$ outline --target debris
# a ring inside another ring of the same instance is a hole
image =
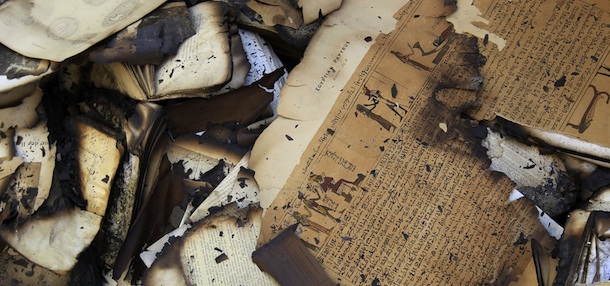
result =
[[[257,264],[260,269],[274,277],[277,282],[282,285],[335,285],[327,275],[322,267],[308,249],[294,233],[296,225],[284,230],[270,242],[262,246],[252,253],[252,261]]]
[[[518,185],[515,187],[553,218],[572,209],[578,195],[574,180],[567,175],[563,162],[558,156],[548,155],[541,155],[537,149],[504,137],[488,128],[488,135],[481,143],[488,150],[487,154],[491,160],[491,170],[503,173]]]

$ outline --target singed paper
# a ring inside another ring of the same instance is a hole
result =
[[[182,237],[178,237],[166,246],[166,248],[145,275],[143,281],[144,285],[166,285],[170,283],[178,285],[277,285],[271,276],[261,271],[251,259],[252,252],[254,251],[261,224],[261,210],[253,209],[248,212],[247,217],[237,214],[241,219],[229,214],[213,216],[208,222],[194,226],[185,233]]]
[[[59,62],[79,53],[142,17],[162,4],[165,0],[142,1],[136,0],[114,0],[108,1],[100,0],[62,1],[7,1],[0,6],[0,31],[0,42],[18,53],[33,58],[46,59]]]
[[[489,119],[500,116],[520,124],[573,136],[605,147],[610,147],[610,125],[604,123],[610,114],[610,58],[608,54],[610,50],[610,3],[606,1],[526,1],[474,1],[474,3],[487,23],[481,26],[488,30],[483,36],[482,52],[488,59],[482,70],[486,83],[480,95],[481,107],[469,113],[477,119]],[[491,34],[506,41],[503,49],[493,43]]]
[[[418,284],[447,285],[508,284],[522,272],[531,258],[529,240],[533,238],[543,241],[548,238],[537,219],[537,212],[533,204],[524,200],[509,203],[507,199],[514,186],[506,177],[490,171],[485,153],[469,135],[467,125],[445,107],[472,103],[468,101],[455,105],[452,101],[471,97],[461,95],[468,92],[476,100],[494,79],[487,78],[487,64],[476,48],[472,49],[473,36],[459,35],[445,17],[455,10],[455,6],[445,6],[443,1],[388,1],[380,7],[365,1],[343,1],[341,9],[331,15],[312,40],[301,64],[294,69],[282,91],[278,118],[263,135],[253,150],[251,164],[261,189],[261,204],[266,208],[259,242],[263,244],[294,223],[298,223],[297,233],[334,281],[343,284],[414,285]],[[479,77],[463,73],[465,64],[481,65],[482,84]],[[498,50],[498,46],[484,37],[473,40],[479,47]],[[446,98],[439,103],[439,89]],[[501,52],[511,52],[509,44]]]

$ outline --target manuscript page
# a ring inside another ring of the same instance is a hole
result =
[[[469,113],[477,119],[491,119],[497,115],[520,124],[576,137],[606,147],[610,147],[610,125],[605,123],[610,115],[610,49],[610,3],[606,1],[496,1],[477,1],[466,9],[478,9],[487,23],[475,25],[485,28],[489,43],[481,45],[482,53],[488,59],[481,72],[486,80],[480,96],[481,107]],[[492,38],[497,38],[501,45],[492,44]],[[480,36],[485,39],[485,34]]]
[[[312,41],[301,64],[290,74],[280,100],[279,117],[262,136],[253,150],[251,164],[261,189],[261,205],[266,207],[259,243],[265,243],[290,225],[298,223],[297,233],[335,282],[347,285],[356,284],[412,285],[417,284],[446,285],[507,284],[518,277],[531,259],[529,239],[545,241],[548,237],[537,220],[535,207],[525,199],[510,203],[507,199],[514,186],[508,179],[490,171],[487,158],[478,141],[468,135],[466,124],[437,102],[434,96],[439,88],[450,86],[452,82],[476,81],[476,77],[463,73],[465,60],[479,52],[468,48],[469,38],[455,34],[444,16],[453,12],[440,1],[388,1],[379,6],[363,1],[343,1],[342,8],[331,15]],[[462,90],[449,91],[458,98]],[[500,39],[491,36],[492,41],[502,44]],[[492,80],[484,78],[483,88]]]
[[[261,209],[241,210],[232,209],[233,211],[225,209],[221,215],[217,214],[209,218],[207,222],[192,227],[182,236],[166,244],[164,251],[152,265],[143,278],[143,285],[244,285],[244,281],[249,285],[278,285],[271,276],[261,271],[252,260],[251,256],[254,251],[261,224]]]

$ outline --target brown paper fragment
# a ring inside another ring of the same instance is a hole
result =
[[[36,285],[45,286],[68,285],[70,275],[66,274],[60,275],[33,263],[26,258],[10,248],[3,251],[0,247],[0,264],[5,267],[0,268],[0,280],[11,285]]]
[[[173,209],[183,198],[186,195],[183,189],[182,181],[184,176],[184,170],[180,168],[182,164],[171,165],[166,156],[164,156],[159,169],[159,174],[158,181],[154,188],[153,192],[134,222],[121,248],[116,260],[113,272],[113,278],[118,280],[131,263],[132,258],[136,257],[144,245],[153,243],[163,235],[170,215]]]
[[[166,111],[169,127],[173,135],[178,136],[178,135],[197,132],[205,130],[211,124],[230,122],[237,122],[242,125],[252,123],[266,108],[273,98],[272,92],[268,92],[267,89],[272,89],[276,81],[284,74],[284,69],[279,69],[266,75],[258,81],[250,85],[230,92],[221,96],[217,96],[209,99],[192,99],[173,105],[167,107]]]
[[[268,243],[258,248],[252,255],[252,259],[258,266],[263,271],[268,273],[272,276],[282,285],[335,285],[325,272],[320,264],[301,240],[295,234],[296,224],[284,230]]]
[[[31,128],[38,120],[38,116],[36,109],[42,99],[43,91],[39,88],[35,88],[35,90],[26,97],[23,98],[18,105],[16,105],[0,109],[0,131],[6,131],[9,127]]]
[[[8,85],[5,87],[0,88],[0,108],[5,108],[15,106],[19,104],[23,99],[34,93],[37,88],[37,83],[23,83],[25,84],[14,86]]]
[[[289,27],[297,30],[303,23],[303,16],[299,10],[294,6],[292,4],[290,0],[269,0],[265,1],[255,0],[250,0],[245,4],[250,8],[262,16],[265,25],[270,26],[280,25]]]
[[[298,0],[298,6],[301,7],[305,24],[309,24],[317,20],[321,17],[325,16],[340,8],[342,0]]]
[[[76,128],[78,144],[78,172],[82,195],[87,202],[87,210],[102,216],[105,214],[112,184],[123,153],[123,149],[118,147],[121,145],[117,139],[118,135],[105,132],[105,131],[94,126],[97,125],[86,120],[76,120]]]

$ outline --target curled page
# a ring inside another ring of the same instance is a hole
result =
[[[165,0],[142,1],[136,0],[111,0],[53,1],[54,2],[36,0],[27,2],[19,1],[7,1],[0,6],[0,28],[3,32],[0,36],[0,43],[21,54],[32,58],[45,59],[60,62],[83,51],[112,34],[120,30],[139,19],[165,2]]]

